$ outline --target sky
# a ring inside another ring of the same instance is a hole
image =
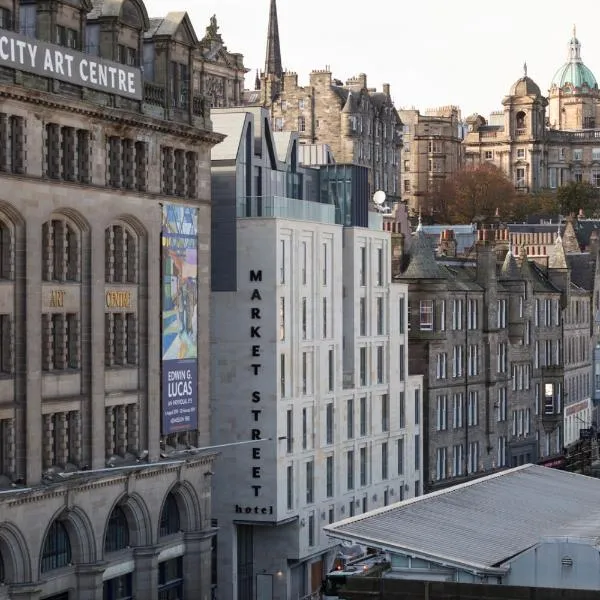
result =
[[[415,107],[421,110],[453,104],[460,107],[463,117],[476,112],[487,117],[490,111],[503,109],[501,103],[513,83],[523,75],[523,64],[527,63],[528,74],[546,95],[554,73],[566,61],[567,47],[574,24],[581,44],[583,61],[600,80],[600,37],[596,32],[600,14],[600,2],[596,0],[578,0],[571,4],[562,0],[452,0],[369,0],[363,3],[356,0],[277,0],[283,68],[298,73],[300,85],[307,85],[310,70],[330,67],[334,78],[343,80],[362,72],[367,74],[368,86],[380,90],[383,83],[390,83],[392,97],[397,108]],[[211,16],[216,14],[220,32],[229,51],[244,54],[244,65],[251,70],[246,79],[246,86],[253,88],[256,69],[263,69],[270,0],[145,0],[150,18],[161,16],[170,11],[188,11],[198,37],[202,38]]]

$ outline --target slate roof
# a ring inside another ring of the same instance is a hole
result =
[[[421,224],[419,224],[410,244],[410,255],[408,265],[402,274],[400,278],[417,279],[444,279],[448,277],[448,272],[443,269],[437,262],[433,251]]]
[[[568,265],[571,270],[571,282],[583,290],[593,291],[595,272],[595,266],[591,256],[589,253],[582,253],[580,254],[566,254],[566,260]]]
[[[518,266],[514,255],[511,249],[509,248],[500,271],[500,278],[507,279],[517,280],[521,279]]]
[[[326,526],[324,530],[335,538],[411,555],[477,572],[493,571],[515,556],[536,545],[545,538],[564,536],[589,539],[595,544],[600,533],[600,479],[535,465],[524,465],[436,492],[401,502]]]

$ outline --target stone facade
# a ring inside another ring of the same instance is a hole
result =
[[[600,131],[597,127],[600,113],[600,93],[594,76],[581,61],[579,40],[574,36],[569,43],[569,60],[557,73],[551,84],[548,97],[542,95],[539,87],[527,74],[527,66],[522,77],[516,81],[502,102],[504,109],[501,114],[495,113],[488,123],[481,115],[475,114],[466,119],[467,131],[464,144],[465,166],[476,166],[487,161],[501,168],[519,191],[535,192],[545,189],[555,189],[572,181],[585,181],[600,188]]]
[[[282,71],[275,4],[272,0],[267,45],[267,58],[264,72],[257,76],[256,90],[246,92],[245,98],[247,105],[259,105],[269,108],[274,131],[297,131],[303,144],[328,145],[337,163],[352,163],[368,167],[372,191],[383,190],[391,202],[400,201],[400,151],[402,144],[402,131],[400,119],[391,99],[389,84],[384,84],[381,93],[367,86],[367,75],[362,73],[347,80],[345,84],[333,77],[329,68],[311,71],[308,86],[299,86],[297,73]]]
[[[590,344],[594,344],[594,329],[590,314],[590,303],[599,287],[597,255],[578,255],[577,259],[591,263],[587,271],[585,289],[582,280],[575,286],[570,279],[581,271],[567,258],[561,237],[554,245],[548,264],[542,267],[529,260],[523,249],[518,258],[506,250],[507,231],[480,230],[474,251],[469,258],[458,259],[448,254],[437,259],[420,226],[408,250],[404,249],[403,234],[396,233],[393,271],[400,280],[408,282],[411,313],[409,342],[410,372],[424,374],[425,404],[426,485],[431,489],[507,466],[563,458],[563,423],[564,405],[589,396],[591,383]],[[447,250],[452,248],[447,235],[440,244]]]
[[[211,592],[211,529],[210,478],[214,454],[197,448],[209,444],[209,356],[201,352],[198,361],[198,430],[161,436],[161,230],[163,205],[178,204],[198,209],[197,347],[208,347],[210,292],[211,148],[224,138],[212,131],[208,106],[200,95],[185,103],[174,92],[182,89],[175,73],[191,72],[193,32],[185,13],[167,15],[170,30],[149,35],[150,22],[142,2],[126,1],[21,5],[10,20],[40,39],[59,42],[54,51],[79,48],[97,56],[135,68],[143,46],[166,44],[179,68],[162,69],[174,77],[158,77],[166,56],[154,54],[153,81],[141,79],[145,89],[143,102],[0,66],[0,155],[2,187],[0,207],[0,559],[0,597],[96,600],[129,596],[159,600],[170,589],[180,597],[209,599]],[[98,46],[83,45],[84,33],[98,26]],[[13,3],[2,0],[1,7],[12,11]]]
[[[441,183],[462,168],[462,153],[463,127],[459,109],[453,105],[425,111],[422,115],[417,109],[400,109],[399,115],[403,125],[403,149],[401,155],[401,188],[402,198],[408,205],[413,215],[417,213],[428,193],[436,189]]]

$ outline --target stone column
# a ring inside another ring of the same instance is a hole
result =
[[[105,564],[85,564],[77,566],[78,584],[77,596],[78,600],[103,600],[103,580],[102,576],[106,566]]]
[[[184,591],[184,600],[211,600],[211,554],[212,538],[216,533],[216,529],[204,531],[185,532],[185,553],[183,557]]]
[[[134,597],[146,600],[158,600],[158,556],[159,552],[157,548],[153,546],[134,548],[135,569],[133,579],[133,593]]]

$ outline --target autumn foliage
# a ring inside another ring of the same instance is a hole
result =
[[[463,169],[441,183],[440,187],[427,196],[422,207],[424,214],[431,216],[433,221],[440,223],[470,223],[477,219],[488,219],[497,215],[503,220],[510,220],[514,215],[518,197],[513,185],[500,169],[493,165],[487,163],[479,166]]]

